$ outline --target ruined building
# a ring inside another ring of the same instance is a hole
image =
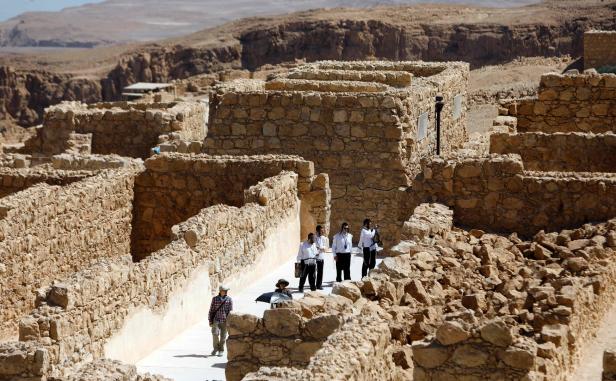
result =
[[[284,75],[275,76],[266,81],[239,81],[220,88],[210,99],[211,109],[208,135],[203,151],[212,154],[253,154],[274,153],[295,154],[314,162],[317,171],[329,173],[332,190],[332,228],[337,229],[344,220],[358,225],[367,217],[381,224],[384,238],[389,245],[394,244],[404,217],[399,215],[399,199],[419,170],[420,159],[435,154],[435,96],[442,95],[444,104],[441,114],[440,152],[447,155],[466,140],[466,96],[469,67],[464,63],[377,62],[322,62],[304,65]]]
[[[294,254],[301,237],[320,223],[333,232],[344,218],[354,224],[369,216],[384,226],[389,256],[366,278],[334,285],[332,296],[315,292],[258,316],[232,313],[229,321],[228,362],[225,369],[228,380],[350,379],[359,380],[571,380],[588,363],[584,360],[616,295],[616,165],[615,158],[616,75],[592,71],[543,75],[537,97],[505,101],[499,110],[512,128],[490,134],[489,155],[458,155],[466,137],[466,87],[469,67],[464,63],[378,62],[318,62],[261,80],[241,80],[219,86],[211,99],[212,111],[206,129],[203,105],[187,102],[160,103],[66,104],[48,109],[43,127],[22,147],[7,147],[0,160],[0,380],[159,380],[163,377],[138,375],[132,364],[207,314],[209,294],[223,281],[239,288]],[[616,369],[613,350],[605,353],[605,379]],[[437,95],[442,97],[439,140],[436,135]],[[153,155],[151,148],[158,144],[168,152]],[[437,141],[442,155],[435,156]]]

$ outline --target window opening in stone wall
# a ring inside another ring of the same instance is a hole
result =
[[[417,136],[417,140],[420,141],[426,138],[428,125],[429,123],[428,112],[425,112],[420,115],[418,119]]]
[[[453,117],[455,121],[461,117],[463,96],[459,94],[454,97],[453,104]]]

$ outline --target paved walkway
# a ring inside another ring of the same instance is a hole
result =
[[[189,328],[181,334],[140,361],[136,364],[140,373],[147,373],[160,374],[178,381],[204,381],[225,380],[226,357],[209,356],[212,349],[212,337],[206,315],[201,322]],[[260,294],[273,291],[276,281],[280,278],[284,278],[291,282],[290,288],[296,299],[304,296],[297,291],[298,279],[294,278],[294,268],[295,256],[279,267],[264,275],[259,279],[240,290],[231,290],[230,295],[233,299],[235,312],[247,313],[262,316],[264,311],[269,308],[269,304],[253,302]],[[325,253],[324,275],[323,284],[324,290],[318,292],[329,294],[335,278],[335,265],[331,253]],[[361,254],[353,254],[351,268],[351,276],[354,281],[360,279],[363,259]],[[306,284],[305,289],[309,289],[310,285]]]

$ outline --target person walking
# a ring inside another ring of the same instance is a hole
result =
[[[368,271],[374,269],[376,264],[376,255],[378,247],[378,225],[373,229],[371,225],[371,220],[366,218],[363,222],[363,226],[361,232],[360,231],[359,245],[363,250],[362,278],[368,274]]]
[[[316,263],[316,289],[322,290],[323,271],[324,265],[324,258],[323,256],[328,247],[328,241],[327,237],[323,234],[323,230],[321,225],[316,225],[315,245],[317,250]]]
[[[344,273],[344,280],[350,280],[351,251],[353,246],[352,243],[352,236],[349,232],[350,227],[348,223],[344,222],[339,233],[334,236],[332,242],[332,250],[334,254],[334,259],[336,262],[336,271],[337,275],[336,278],[337,283],[342,281],[342,273]]]
[[[229,314],[233,309],[233,303],[231,297],[228,296],[229,287],[222,285],[219,288],[219,294],[212,298],[208,318],[212,332],[213,340],[213,349],[211,353],[212,356],[217,354],[219,358],[222,357],[224,353],[224,347],[227,335],[226,321]]]
[[[315,279],[316,261],[317,250],[314,244],[314,233],[309,233],[306,241],[302,242],[300,245],[297,257],[297,262],[301,263],[301,274],[299,284],[299,292],[303,292],[305,282],[307,276],[311,291],[315,291],[316,289]]]

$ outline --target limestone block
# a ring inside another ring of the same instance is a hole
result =
[[[435,342],[430,342],[425,341],[412,344],[413,359],[419,366],[430,369],[439,367],[445,363],[449,359],[450,355],[447,348]]]
[[[238,335],[244,335],[253,333],[257,328],[259,324],[259,318],[253,315],[249,314],[243,314],[232,312],[228,317],[227,324],[229,335],[233,336]]]
[[[501,347],[507,347],[512,344],[513,338],[510,327],[509,327],[501,320],[493,320],[483,325],[480,329],[481,338],[486,341],[494,345]]]
[[[322,315],[311,319],[306,322],[304,328],[304,334],[311,338],[318,339],[325,339],[330,335],[342,325],[342,321],[340,316],[336,314],[329,314],[325,315]]]
[[[503,351],[498,352],[498,357],[506,364],[514,368],[518,369],[529,370],[533,368],[535,364],[536,358],[536,347],[534,351],[530,349],[514,347],[512,346]]]
[[[300,315],[298,315],[296,311],[284,308],[279,308],[264,311],[263,323],[267,331],[274,335],[286,337],[290,336],[299,335],[300,331],[300,326],[302,319]]]
[[[451,360],[458,365],[464,367],[469,368],[478,367],[483,365],[487,363],[489,356],[489,354],[472,345],[466,344],[460,346],[456,348],[452,355]]]
[[[447,321],[442,324],[436,331],[436,338],[441,344],[446,346],[455,344],[459,342],[463,341],[469,338],[470,334],[468,330],[464,328],[462,324],[458,322],[454,321]]]
[[[349,299],[354,302],[361,298],[361,292],[358,286],[354,283],[345,281],[346,282],[339,282],[335,283],[332,290],[332,294],[339,295]]]

